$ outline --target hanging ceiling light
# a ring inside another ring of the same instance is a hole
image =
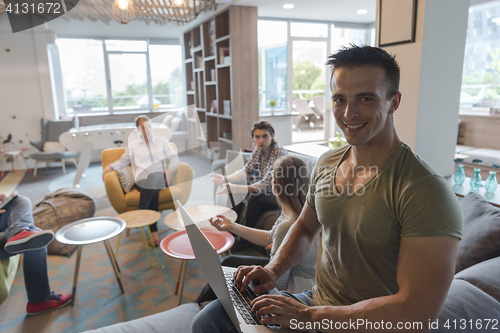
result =
[[[134,6],[131,1],[132,0],[115,0],[112,5],[112,13],[114,18],[119,22],[123,24],[127,24],[129,22],[133,19],[135,15],[135,11]]]

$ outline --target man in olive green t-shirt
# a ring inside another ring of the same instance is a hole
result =
[[[264,324],[277,324],[293,328],[314,328],[323,332],[354,329],[358,332],[381,331],[389,329],[411,331],[404,323],[422,323],[418,331],[429,331],[428,322],[436,319],[444,302],[454,274],[456,254],[463,227],[463,218],[459,204],[452,190],[441,176],[399,139],[393,125],[393,115],[400,105],[399,79],[400,73],[399,66],[393,57],[380,48],[351,46],[330,56],[329,64],[332,68],[331,87],[333,98],[334,116],[349,145],[321,156],[312,174],[308,200],[298,220],[289,231],[278,252],[266,267],[251,266],[239,268],[235,275],[236,284],[245,290],[251,280],[258,279],[263,283],[254,290],[259,294],[274,287],[278,276],[298,263],[321,231],[322,251],[318,260],[316,275],[317,285],[312,295],[312,302],[306,305],[286,296],[262,296],[253,301],[253,309],[260,315],[274,313],[272,317],[263,319]],[[359,321],[376,323],[370,326],[343,325]],[[314,323],[326,324],[317,328]]]

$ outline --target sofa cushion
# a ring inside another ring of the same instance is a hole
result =
[[[485,329],[486,319],[496,319],[500,318],[500,305],[495,299],[464,280],[454,279],[451,285],[449,292],[438,318],[438,324],[439,328],[430,331],[434,333],[444,333],[491,332],[492,322],[489,323],[489,329]],[[483,326],[481,330],[476,329],[475,324],[479,318],[482,322]],[[465,329],[461,329],[460,326],[462,319],[467,324]],[[469,320],[472,320],[473,325],[472,330]],[[500,323],[497,322],[497,328],[500,328]],[[444,327],[447,322],[450,327]]]
[[[480,289],[500,302],[500,276],[499,272],[500,262],[500,257],[497,257],[472,266],[456,274],[455,279],[465,280],[466,281]]]
[[[159,332],[168,333],[191,333],[191,325],[194,318],[200,310],[199,304],[194,303],[187,303],[169,310],[149,316],[101,328],[86,332],[101,333],[136,333],[140,332],[155,333]]]
[[[172,132],[174,132],[178,131],[181,125],[182,120],[180,118],[176,117],[174,117],[171,121],[169,126]]]
[[[460,201],[464,216],[464,221],[463,238],[459,245],[457,257],[456,272],[458,272],[477,263],[496,257],[500,255],[500,209],[493,206],[480,195],[476,193],[471,192]]]
[[[165,125],[169,127],[170,127],[172,119],[174,118],[174,115],[167,115],[162,122]]]
[[[123,191],[125,194],[130,192],[134,186],[135,184],[135,179],[133,174],[133,170],[131,165],[128,166],[122,169],[116,170],[117,176]]]

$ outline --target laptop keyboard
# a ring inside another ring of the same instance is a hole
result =
[[[267,315],[263,316],[259,318],[251,309],[250,303],[257,297],[253,291],[248,287],[245,292],[242,293],[233,283],[233,273],[224,273],[225,278],[229,291],[232,300],[235,307],[248,325],[262,325],[260,318],[265,318],[269,316]],[[274,326],[272,325],[265,325],[268,326]]]

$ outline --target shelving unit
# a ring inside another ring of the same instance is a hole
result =
[[[259,119],[258,108],[258,60],[257,37],[257,7],[230,6],[225,10],[190,30],[184,33],[184,68],[186,76],[186,97],[188,105],[196,104],[198,119],[191,118],[188,122],[189,143],[191,151],[207,159],[211,159],[210,152],[213,148],[219,148],[219,158],[224,158],[227,149],[252,148],[252,142],[249,132],[250,126]],[[229,101],[229,111],[224,114],[224,101]]]

